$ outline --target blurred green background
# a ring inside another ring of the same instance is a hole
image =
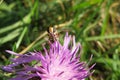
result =
[[[11,55],[4,51],[8,49],[14,51],[18,53],[23,54],[30,51],[37,50],[42,50],[42,44],[47,42],[48,37],[46,32],[49,26],[56,27],[56,28],[59,34],[59,38],[61,42],[66,32],[70,32],[68,33],[76,36],[76,41],[81,43],[82,47],[82,51],[81,58],[82,61],[87,61],[88,63],[91,54],[93,54],[93,58],[90,64],[89,65],[96,63],[96,65],[94,68],[95,72],[93,73],[94,74],[85,80],[120,80],[120,0],[0,0],[0,66],[9,64],[10,62]],[[0,80],[7,80],[11,75],[0,70]]]

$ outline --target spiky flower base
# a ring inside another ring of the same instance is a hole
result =
[[[90,71],[90,70],[92,67],[88,69],[85,63],[84,62],[80,62],[80,56],[76,57],[76,55],[80,48],[81,47],[79,43],[77,45],[75,42],[75,38],[74,36],[72,37],[67,33],[64,39],[64,43],[62,46],[59,41],[55,41],[54,43],[50,43],[50,48],[48,51],[43,45],[44,53],[45,55],[42,54],[42,52],[36,52],[38,51],[28,53],[28,54],[21,55],[7,50],[7,52],[15,55],[19,57],[17,58],[12,59],[12,61],[13,63],[7,66],[4,66],[3,68],[4,70],[9,72],[17,74],[16,75],[16,77],[11,79],[12,80],[83,80],[91,74]],[[36,64],[29,64],[36,60]]]

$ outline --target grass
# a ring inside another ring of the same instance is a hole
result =
[[[119,29],[120,23],[120,14],[119,16],[120,11],[119,9],[120,5],[119,0],[21,0],[14,0],[16,1],[11,0],[7,1],[8,0],[0,0],[0,23],[1,21],[0,28],[0,65],[5,65],[10,63],[9,59],[14,56],[10,55],[5,52],[6,49],[12,50],[16,52],[21,54],[25,54],[27,52],[35,50],[42,50],[41,44],[46,43],[46,38],[48,38],[47,33],[47,28],[54,25],[59,33],[59,34],[61,42],[67,30],[70,34],[72,34],[76,36],[76,40],[77,42],[81,42],[82,47],[82,51],[81,60],[83,60],[88,61],[91,54],[93,54],[93,58],[90,64],[96,63],[96,65],[94,68],[95,71],[92,76],[85,80],[119,80],[120,78],[120,33]],[[5,73],[4,72],[4,75],[2,70],[0,70],[0,80],[7,80],[12,75]]]

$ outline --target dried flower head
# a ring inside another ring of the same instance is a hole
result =
[[[78,61],[80,60],[80,57],[76,55],[81,47],[80,44],[81,43],[76,44],[74,35],[73,37],[67,33],[64,39],[64,42],[62,46],[59,41],[55,41],[52,43],[50,43],[50,46],[48,51],[43,45],[44,53],[43,55],[42,52],[36,52],[38,51],[27,53],[29,54],[23,54],[25,55],[18,54],[14,52],[10,51],[7,50],[8,53],[13,54],[19,57],[17,58],[15,58],[11,60],[12,62],[13,63],[7,66],[2,67],[4,70],[15,74],[16,75],[15,78],[10,79],[13,80],[83,80],[91,74],[90,71],[91,69],[94,65],[90,68],[87,68],[86,63]],[[72,45],[69,44],[72,43]],[[35,61],[37,62],[34,62]],[[31,63],[33,64],[30,64]]]

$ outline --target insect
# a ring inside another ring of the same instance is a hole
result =
[[[48,29],[48,33],[49,39],[52,43],[53,42],[57,40],[58,40],[58,33],[55,27],[49,27]]]

